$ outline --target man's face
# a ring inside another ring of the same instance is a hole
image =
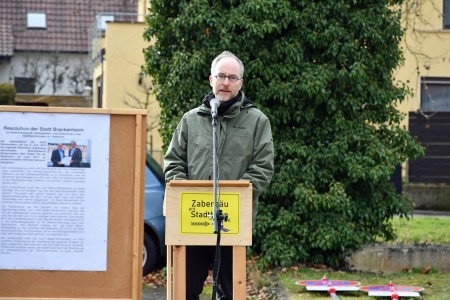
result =
[[[58,149],[62,149],[62,144],[58,144],[57,147]]]
[[[75,142],[71,142],[70,146],[71,144],[71,148],[73,148],[77,145],[76,144]]]
[[[215,95],[218,100],[223,101],[227,101],[231,99],[237,95],[242,86],[243,82],[241,78],[241,70],[238,62],[234,59],[230,57],[225,57],[227,58],[223,58],[216,64],[214,72],[209,76],[210,84]],[[235,82],[230,82],[228,76],[223,82],[214,76],[218,75],[231,76],[240,79]]]

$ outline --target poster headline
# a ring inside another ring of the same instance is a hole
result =
[[[12,126],[13,127],[7,126],[3,126],[3,130],[8,131],[17,131],[44,132],[84,132],[84,128],[69,128],[49,127],[32,127]]]

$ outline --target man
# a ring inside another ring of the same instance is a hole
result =
[[[57,149],[56,149],[52,151],[51,160],[53,164],[53,167],[64,167],[64,165],[62,162],[63,158],[65,157],[64,152],[64,151],[62,148],[62,144],[60,143],[58,144],[57,145]]]
[[[166,180],[209,180],[213,179],[212,140],[212,122],[210,100],[214,98],[219,100],[217,133],[218,137],[219,180],[249,180],[253,186],[253,224],[255,224],[259,195],[268,185],[272,177],[274,168],[273,159],[273,146],[271,128],[269,120],[260,110],[255,107],[241,91],[243,82],[244,66],[240,59],[230,52],[226,51],[215,58],[212,63],[209,79],[212,90],[203,100],[203,104],[185,114],[175,130],[165,158],[164,169]],[[203,284],[207,277],[209,268],[214,262],[215,246],[187,246],[186,251],[186,294],[188,300],[194,299],[198,300],[203,288]],[[218,292],[222,299],[232,299],[232,247],[221,247],[221,264],[218,278],[219,286]]]
[[[82,153],[80,149],[76,147],[76,141],[71,141],[70,146],[71,144],[71,147],[69,151],[69,155],[71,158],[69,167],[81,167]]]

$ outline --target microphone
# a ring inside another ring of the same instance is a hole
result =
[[[217,117],[218,111],[218,107],[220,106],[220,102],[217,98],[213,98],[211,101],[210,99],[211,114],[213,118]]]

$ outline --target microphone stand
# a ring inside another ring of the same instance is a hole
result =
[[[213,199],[214,203],[213,208],[213,219],[214,233],[220,234],[220,223],[218,217],[220,215],[219,206],[219,200],[217,198],[218,174],[217,173],[218,166],[217,157],[217,146],[218,148],[217,141],[217,114],[213,112],[212,116],[213,140]]]
[[[222,221],[228,217],[222,214],[222,211],[218,208],[220,208],[220,200],[217,196],[218,182],[218,164],[217,149],[218,145],[217,138],[217,119],[218,117],[216,113],[213,113],[212,116],[213,138],[213,196],[214,200],[213,211],[213,220],[214,232],[217,236],[214,262],[213,271],[213,281],[212,300],[216,300],[216,296],[218,285],[218,277],[220,266],[221,259],[220,246],[220,235],[222,227]]]

